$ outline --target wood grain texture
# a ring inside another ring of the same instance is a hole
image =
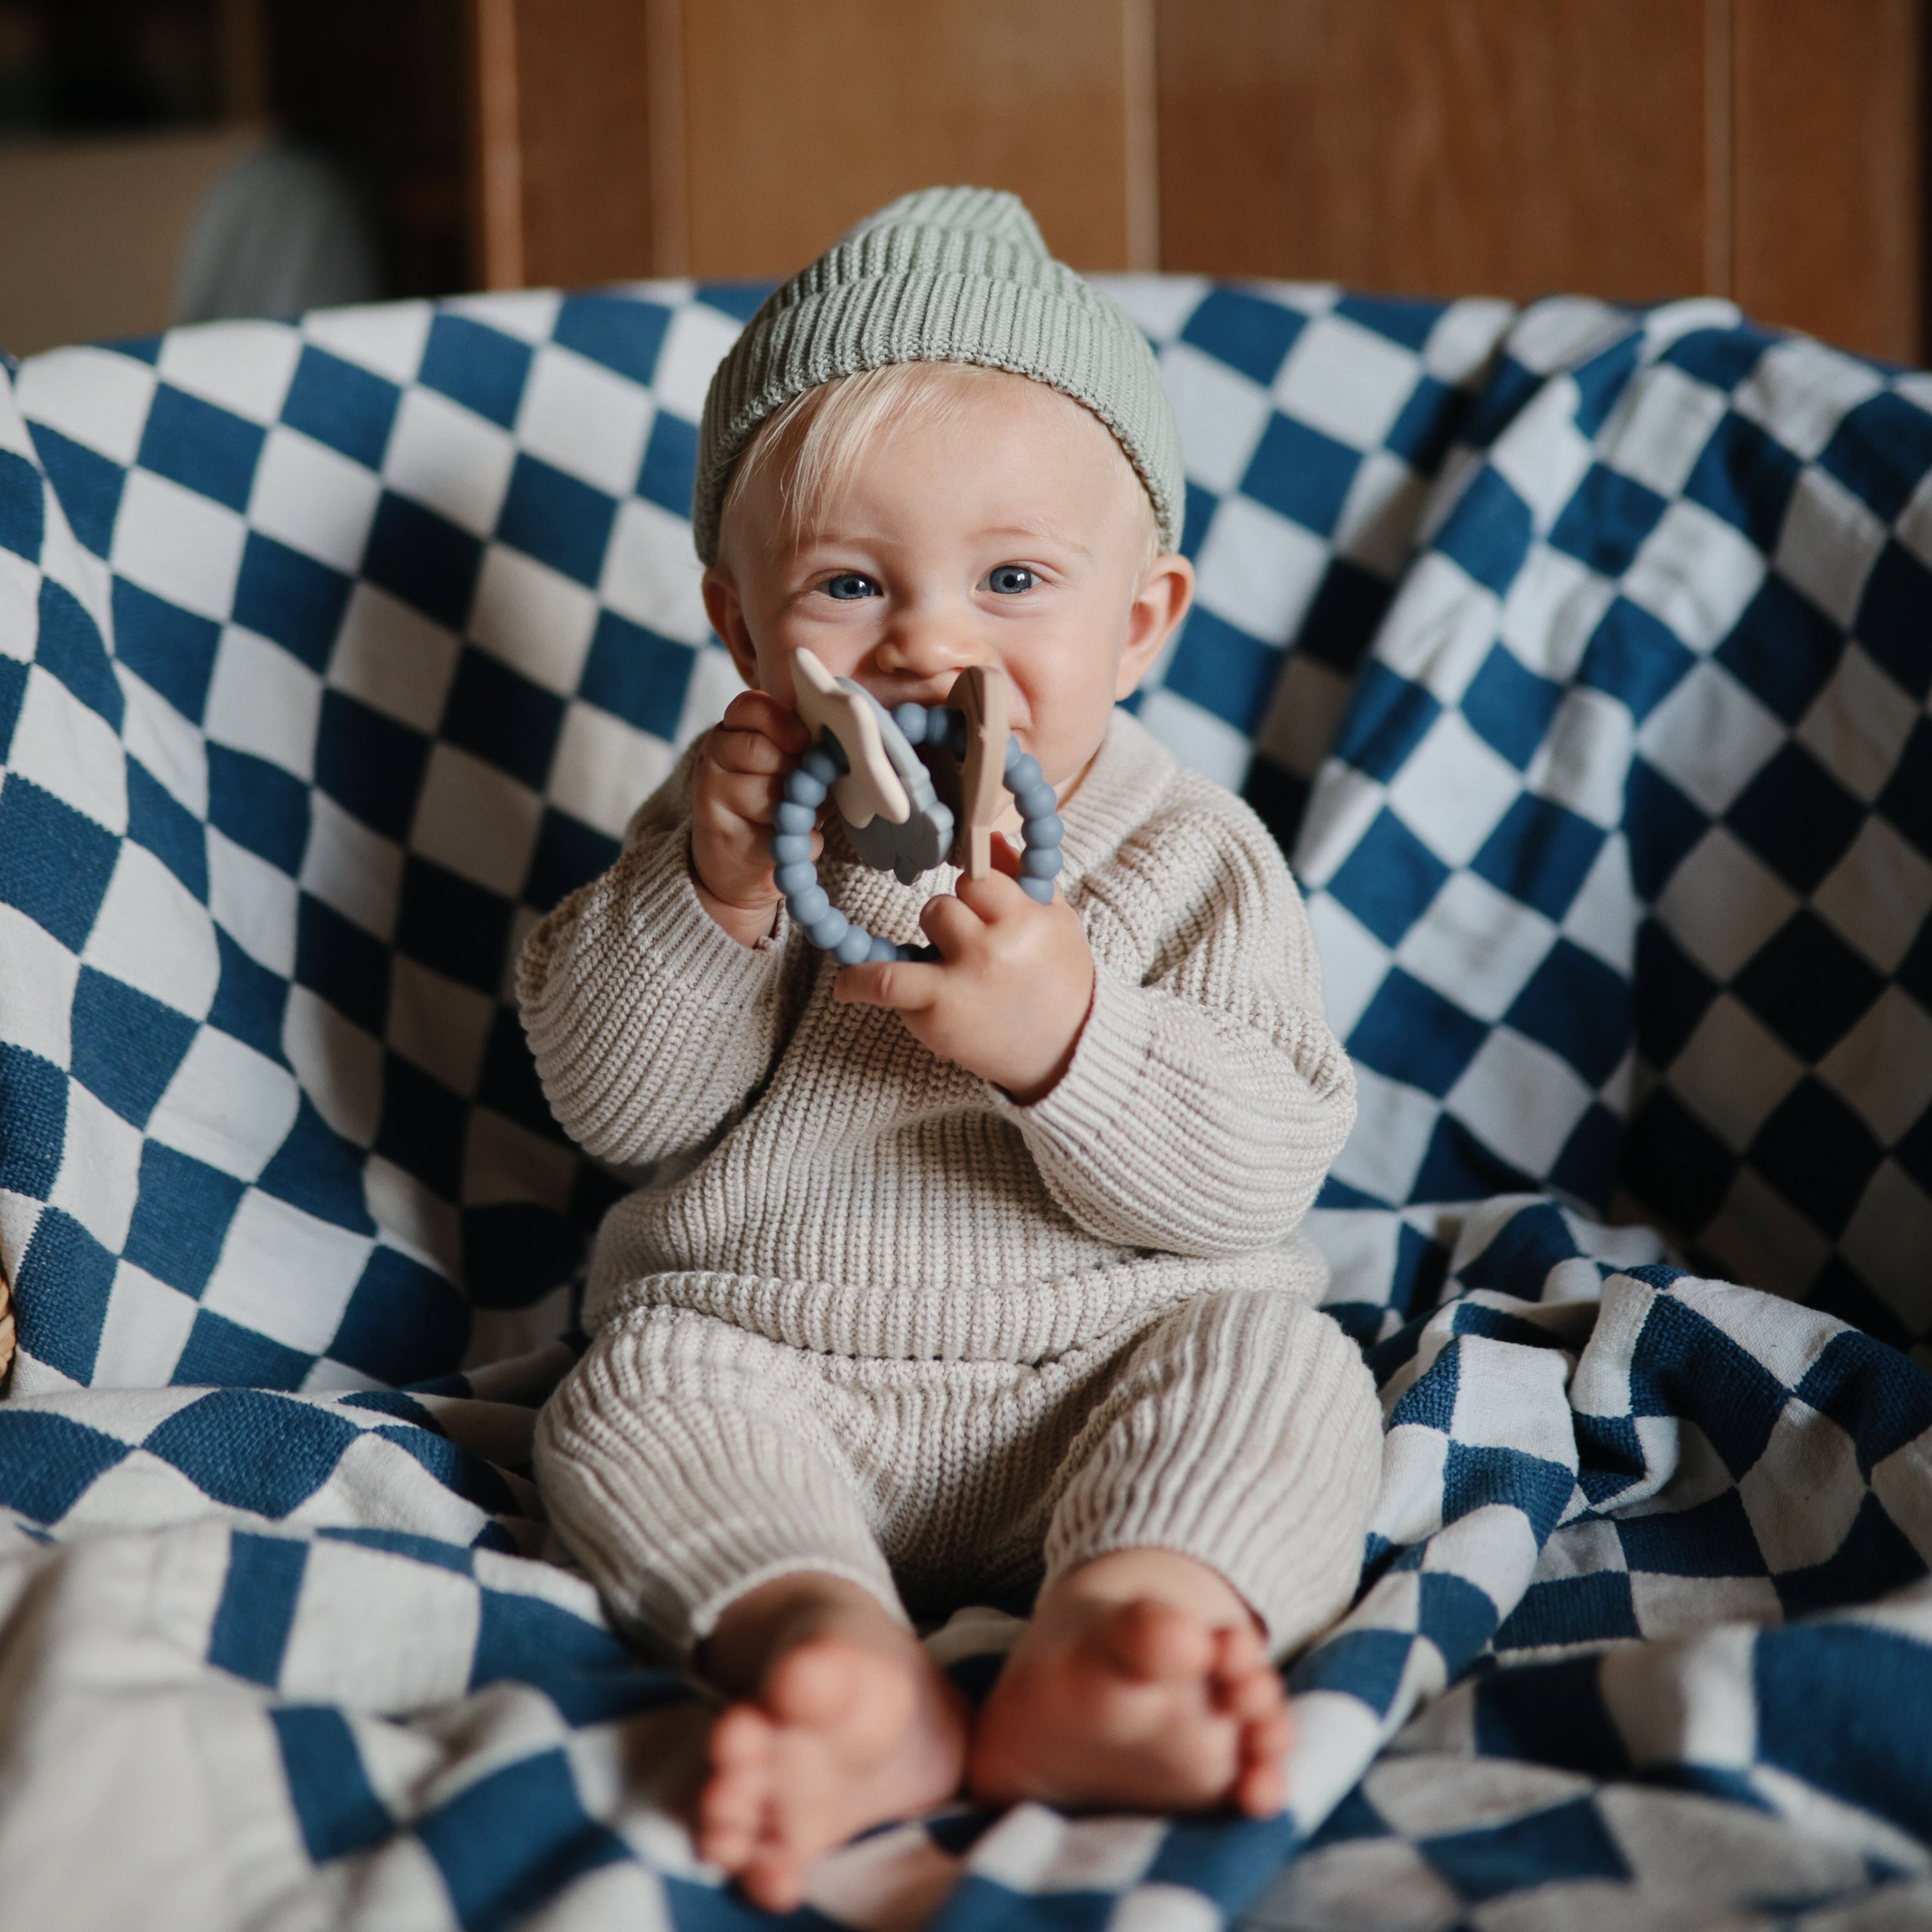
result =
[[[486,286],[584,285],[650,274],[654,268],[649,10],[638,0],[472,0],[478,255]]]
[[[526,277],[532,284],[576,286],[650,274],[652,267],[647,14],[638,0],[518,0],[519,112],[521,122]]]
[[[926,185],[965,183],[1011,189],[1026,199],[1054,250],[1083,268],[1122,268],[1130,261],[1129,0],[685,0],[682,14],[691,269],[706,278],[776,277],[795,271],[860,218],[898,194]]]
[[[469,15],[472,145],[470,177],[474,256],[479,286],[488,290],[515,289],[524,284],[524,227],[515,0],[472,0]]]
[[[1705,281],[1708,23],[1705,0],[1160,0],[1158,49],[1162,266],[1207,273],[1332,279],[1363,287],[1442,295],[1490,292],[1521,298],[1560,288],[1639,299],[1696,292]]]
[[[1733,294],[1745,308],[1766,320],[1804,329],[1844,346],[1905,362],[1925,355],[1924,213],[1925,24],[1922,0],[1732,0],[1734,165]]]

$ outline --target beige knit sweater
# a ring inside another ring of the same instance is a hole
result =
[[[1317,1295],[1326,1278],[1319,1254],[1295,1231],[1354,1119],[1353,1075],[1322,1015],[1317,961],[1300,896],[1266,828],[1225,789],[1184,768],[1132,718],[1118,713],[1100,755],[1064,810],[1066,898],[1082,916],[1096,964],[1094,1001],[1069,1070],[1048,1096],[1028,1107],[918,1044],[891,1011],[833,1003],[834,965],[784,919],[758,948],[740,946],[704,914],[688,874],[688,812],[694,749],[638,814],[621,860],[545,918],[524,950],[518,990],[544,1089],[562,1124],[592,1154],[656,1172],[608,1215],[596,1244],[586,1318],[593,1330],[640,1306],[688,1308],[802,1349],[877,1358],[1040,1362],[1208,1291],[1240,1286]],[[835,832],[820,868],[834,904],[876,933],[915,940],[920,907],[957,876],[945,868],[910,888],[859,865]]]

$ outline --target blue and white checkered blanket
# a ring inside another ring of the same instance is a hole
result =
[[[1181,424],[1201,604],[1137,708],[1183,755],[1245,790],[1292,849],[1322,945],[1332,1017],[1361,1070],[1363,1119],[1313,1218],[1388,1407],[1383,1496],[1357,1606],[1296,1667],[1293,1812],[1274,1824],[949,1814],[874,1834],[824,1864],[805,1922],[848,1927],[1527,1926],[1906,1924],[1932,1912],[1932,1384],[1921,1367],[1932,1294],[1932,383],[1751,328],[1724,305],[1424,304],[1153,278],[1114,285],[1156,344]],[[675,286],[340,312],[37,358],[0,394],[0,1256],[16,1286],[22,1351],[0,1428],[0,1925],[741,1925],[754,1916],[694,1862],[680,1820],[705,1718],[687,1685],[628,1655],[547,1540],[526,1468],[534,1408],[562,1367],[584,1234],[618,1188],[549,1123],[506,996],[507,962],[541,909],[608,861],[626,814],[733,688],[702,616],[684,516],[704,382],[755,292]],[[968,1610],[932,1641],[970,1690],[985,1684],[1011,1623]]]

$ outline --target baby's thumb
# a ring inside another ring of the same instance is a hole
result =
[[[1016,880],[1022,875],[1021,854],[1004,833],[994,831],[989,838],[989,850],[994,869]]]

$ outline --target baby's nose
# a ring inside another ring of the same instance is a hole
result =
[[[979,656],[976,643],[964,626],[938,617],[918,618],[908,614],[882,640],[878,653],[884,667],[921,675],[963,669]]]

